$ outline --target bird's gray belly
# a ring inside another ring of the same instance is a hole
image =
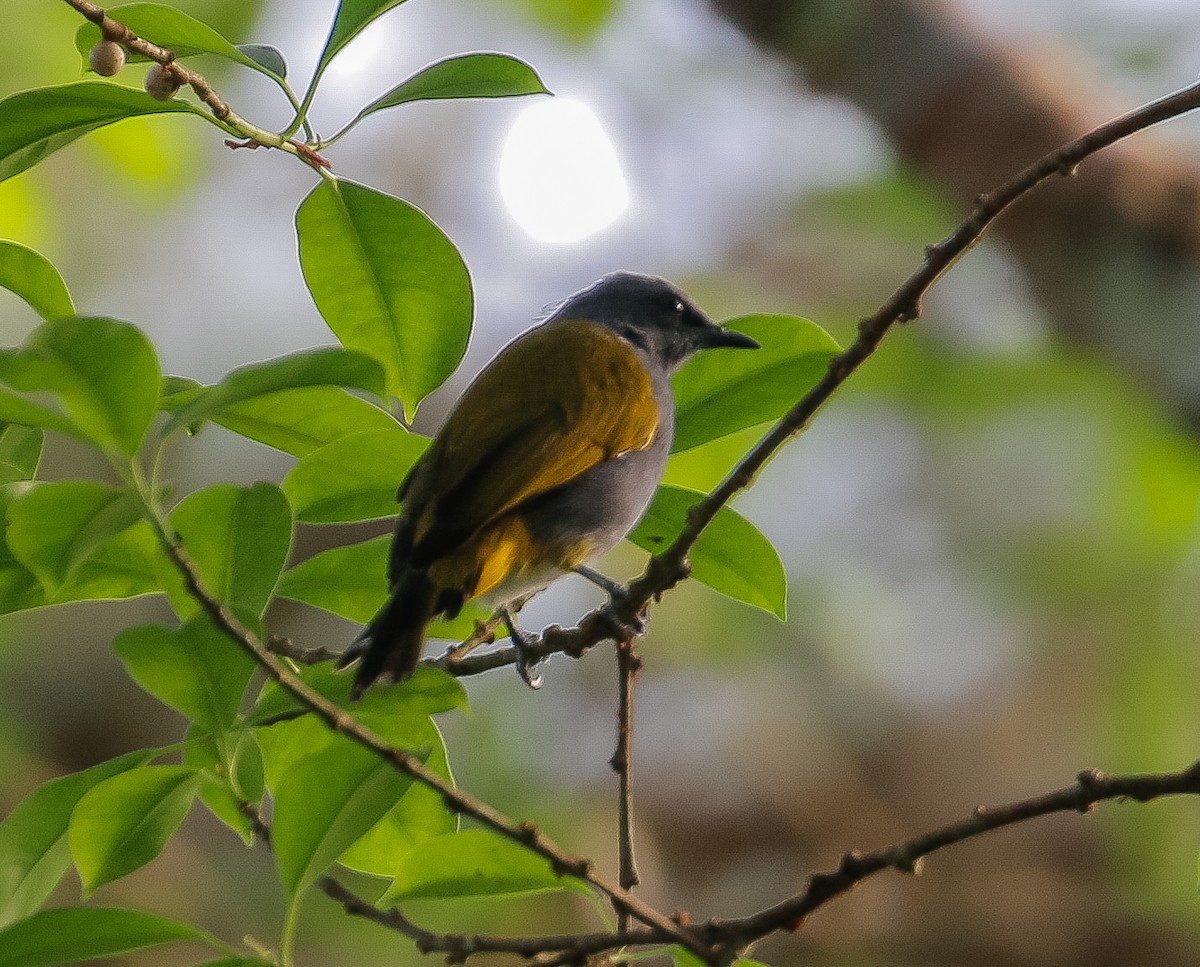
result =
[[[536,545],[551,547],[568,547],[585,543],[589,548],[588,558],[598,556],[615,546],[637,523],[651,500],[663,475],[670,444],[669,436],[661,434],[646,450],[628,452],[594,466],[569,482],[539,497],[522,508],[522,515]]]

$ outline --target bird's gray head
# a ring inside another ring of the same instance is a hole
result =
[[[587,319],[607,326],[670,373],[696,352],[708,348],[759,348],[759,344],[747,335],[715,325],[681,290],[661,278],[622,271],[612,273],[570,297],[554,313],[554,317]]]

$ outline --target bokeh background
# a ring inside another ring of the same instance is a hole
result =
[[[790,575],[787,623],[687,585],[654,612],[636,710],[637,838],[646,897],[699,918],[750,912],[790,893],[849,848],[876,848],[968,814],[973,807],[1063,786],[1083,767],[1137,771],[1182,768],[1200,749],[1200,547],[1196,523],[1200,483],[1200,117],[1144,134],[1027,200],[933,290],[920,323],[901,329],[736,504],[777,543]],[[427,210],[462,248],[477,287],[477,325],[463,370],[421,410],[420,426],[433,429],[466,379],[549,303],[616,267],[655,272],[681,282],[716,319],[756,310],[809,315],[843,340],[919,264],[922,248],[957,225],[971,199],[1063,139],[1200,74],[1200,8],[1188,0],[718,0],[412,0],[363,35],[329,73],[313,117],[328,132],[377,94],[434,58],[469,49],[503,49],[533,62],[553,91],[589,103],[609,134],[629,184],[630,209],[607,229],[571,245],[533,241],[506,212],[496,182],[501,146],[524,101],[417,104],[373,118],[329,153],[339,174],[403,196]],[[153,335],[169,372],[211,381],[239,363],[331,341],[299,275],[291,217],[314,176],[282,156],[225,150],[211,127],[174,117],[127,122],[95,134],[0,188],[0,235],[37,247],[62,269],[82,310],[132,320]],[[938,854],[919,877],[881,876],[817,913],[799,935],[764,942],[755,955],[777,965],[1185,965],[1200,961],[1197,804],[1183,799],[1040,820]],[[605,646],[580,661],[554,660],[539,694],[501,671],[468,682],[473,711],[443,722],[458,781],[515,817],[530,819],[611,870],[615,865],[614,658]],[[0,816],[43,780],[180,732],[182,724],[125,678],[109,642],[125,625],[168,616],[162,602],[81,605],[0,619]],[[198,811],[159,862],[101,891],[99,900],[187,916],[227,939],[276,937],[282,903],[271,862]],[[78,77],[74,13],[52,0],[5,0],[0,94]],[[234,40],[277,44],[300,79],[317,59],[334,0],[179,0]],[[419,959],[408,944],[316,897],[309,902],[297,960],[315,965],[407,963]],[[175,450],[173,472],[183,492],[217,481],[281,480],[291,459],[212,428]],[[560,930],[595,922],[585,901],[548,898],[411,909],[428,923],[506,930]],[[268,126],[287,122],[284,108],[258,76],[200,64],[238,112]],[[322,613],[280,606],[269,622],[301,643],[337,645],[357,629]],[[565,582],[530,607],[528,622],[568,622],[597,600],[583,582]],[[694,486],[713,483],[753,433],[694,455],[673,473]],[[85,454],[55,439],[43,467],[50,478],[104,472]],[[19,343],[35,319],[0,292],[3,342]],[[310,528],[296,556],[381,529]],[[194,964],[201,954],[184,949],[128,959],[127,964]],[[643,555],[626,546],[604,563],[614,576],[636,574]]]

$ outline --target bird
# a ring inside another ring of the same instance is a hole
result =
[[[402,481],[397,494],[400,508],[388,560],[389,599],[340,658],[339,669],[358,663],[351,694],[356,698],[377,682],[404,680],[413,674],[423,654],[427,626],[436,616],[455,617],[466,603],[479,598],[495,607],[518,650],[518,670],[531,688],[540,685],[522,648],[528,641],[512,620],[511,606],[575,570],[612,592],[620,587],[586,566],[621,541],[644,514],[663,476],[674,433],[675,406],[670,377],[687,359],[703,349],[760,347],[750,336],[715,324],[676,286],[658,277],[619,270],[566,298],[545,320],[509,342],[470,383],[428,448]]]

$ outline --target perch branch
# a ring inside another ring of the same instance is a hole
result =
[[[926,248],[924,261],[874,314],[860,321],[856,340],[831,360],[823,376],[740,461],[709,495],[690,509],[685,528],[668,549],[651,558],[644,573],[629,584],[628,595],[587,613],[574,628],[548,627],[529,651],[537,659],[559,652],[578,658],[599,642],[611,637],[614,623],[627,626],[649,604],[689,575],[687,555],[723,506],[752,483],[758,473],[786,442],[803,430],[818,411],[853,373],[871,356],[894,325],[919,318],[925,294],[980,238],[1006,209],[1043,182],[1055,176],[1072,176],[1086,158],[1137,132],[1200,107],[1200,82],[1151,102],[1102,125],[1047,154],[992,191],[980,195],[966,220],[948,236]],[[472,675],[516,661],[515,650],[502,649],[488,653],[438,659],[439,667],[456,676]]]

